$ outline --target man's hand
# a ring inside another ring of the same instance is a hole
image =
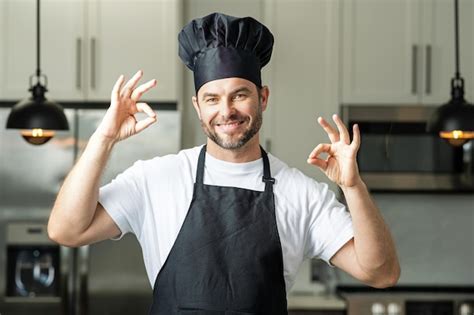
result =
[[[111,93],[111,103],[102,121],[96,131],[96,135],[114,143],[125,139],[145,129],[156,121],[156,115],[149,105],[139,101],[143,94],[156,85],[155,79],[149,81],[137,87],[138,82],[141,78],[143,74],[140,69],[124,86],[124,77],[122,74],[116,82]],[[134,115],[139,112],[144,112],[148,117],[142,120],[137,121]]]
[[[325,143],[319,144],[310,154],[307,161],[310,164],[318,166],[326,175],[329,179],[338,184],[341,188],[354,186],[361,181],[357,164],[356,157],[360,144],[360,132],[356,123],[353,127],[353,140],[351,143],[349,133],[339,117],[335,113],[332,117],[337,126],[338,132],[325,120],[321,117],[318,118],[318,122],[327,133],[332,144]],[[322,153],[327,153],[328,157],[324,159],[317,157]]]

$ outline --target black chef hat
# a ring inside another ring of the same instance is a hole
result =
[[[195,19],[186,25],[179,34],[178,38],[179,44],[179,56],[189,69],[193,70],[196,95],[200,87],[209,81],[232,77],[237,77],[246,79],[261,87],[261,75],[260,70],[270,61],[274,39],[270,31],[261,23],[250,17],[239,18],[219,13],[213,13],[204,17]]]

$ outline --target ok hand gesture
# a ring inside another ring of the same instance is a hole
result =
[[[357,125],[353,125],[353,140],[351,143],[349,133],[341,120],[337,115],[333,115],[332,117],[337,127],[337,131],[325,120],[321,117],[318,118],[318,122],[327,133],[332,144],[325,143],[319,144],[310,154],[307,161],[310,164],[318,166],[326,175],[329,179],[338,184],[341,188],[354,186],[361,180],[358,169],[356,157],[360,144],[360,132]],[[317,157],[322,153],[327,153],[328,157],[324,159]]]
[[[148,104],[139,101],[143,94],[156,85],[155,79],[149,81],[137,87],[138,82],[143,75],[142,71],[138,71],[124,86],[124,75],[120,76],[114,85],[111,96],[111,103],[105,115],[96,132],[101,136],[113,142],[118,142],[140,132],[155,122],[156,122],[156,115]],[[148,117],[142,120],[137,121],[134,115],[139,112],[144,112]]]

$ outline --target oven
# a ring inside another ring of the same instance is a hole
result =
[[[69,267],[69,249],[58,245],[49,240],[46,229],[46,225],[43,221],[29,220],[7,221],[0,220],[0,230],[5,232],[4,237],[0,237],[0,249],[4,254],[4,258],[0,263],[1,272],[6,277],[0,277],[0,314],[42,314],[55,315],[68,314],[71,298],[68,287],[70,283],[68,271]]]
[[[342,118],[351,131],[353,124],[358,123],[362,139],[357,158],[361,175],[368,187],[373,191],[387,192],[392,191],[446,191],[466,192],[474,191],[474,146],[471,141],[459,146],[453,146],[435,135],[426,133],[427,121],[436,108],[427,106],[375,106],[343,105],[342,110]]]

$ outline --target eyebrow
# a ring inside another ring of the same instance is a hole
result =
[[[228,94],[233,95],[241,92],[245,92],[251,94],[252,92],[249,88],[244,86],[245,87],[240,87],[236,89],[230,93]],[[206,92],[202,95],[202,100],[206,99],[208,97],[219,97],[219,94]]]
[[[208,97],[216,97],[220,96],[218,94],[205,92],[202,97],[201,99],[203,100],[207,98]]]
[[[237,94],[241,92],[252,93],[252,92],[249,88],[245,87],[241,87],[239,88],[238,88],[230,93],[231,95],[233,94]]]

